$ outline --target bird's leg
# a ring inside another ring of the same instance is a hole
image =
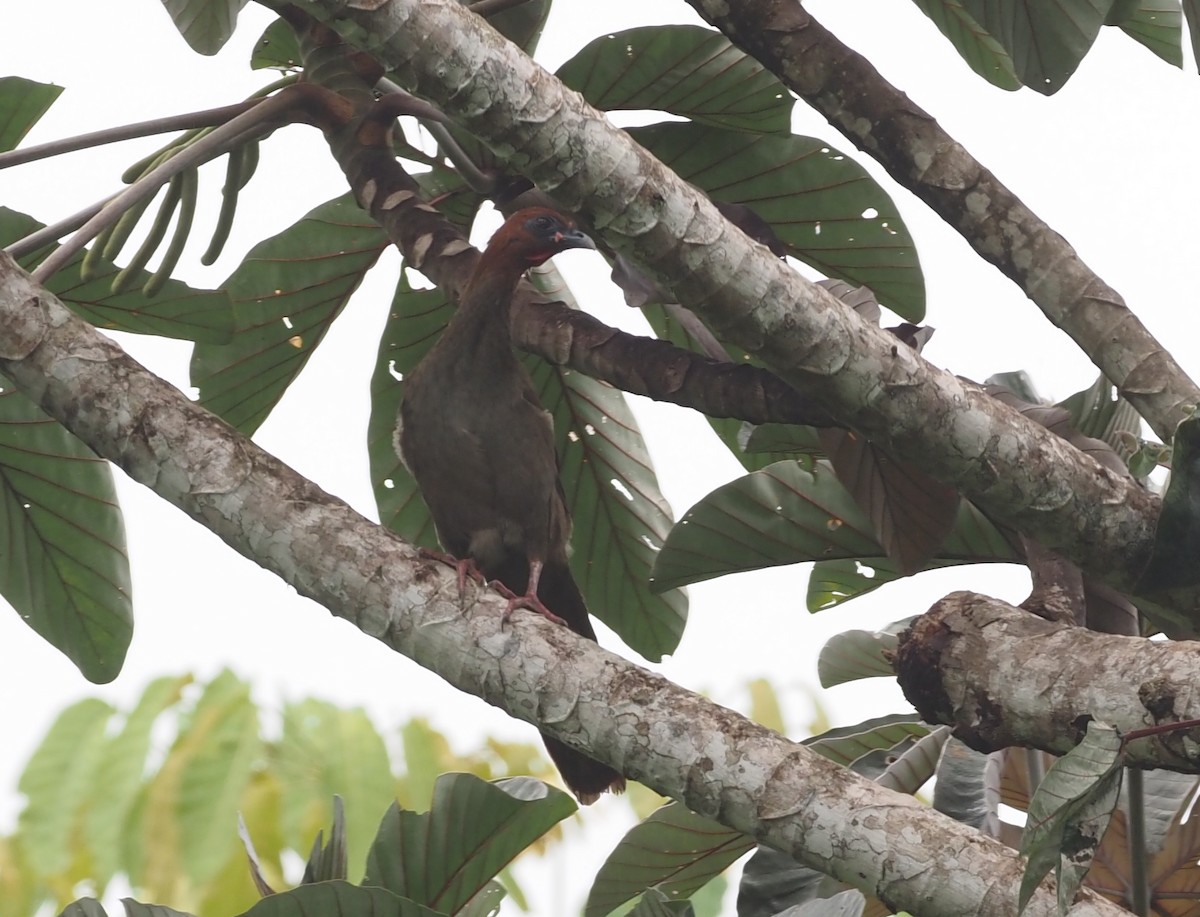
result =
[[[542,615],[554,623],[566,626],[566,622],[547,608],[539,598],[537,592],[543,566],[543,562],[531,560],[529,564],[529,576],[527,589],[525,595],[519,595],[499,581],[495,581],[494,585],[501,595],[508,599],[508,605],[502,616],[502,623],[507,623],[516,609],[525,608]]]
[[[486,586],[487,581],[472,557],[457,558],[450,554],[425,548],[419,548],[419,555],[428,559],[443,563],[454,568],[456,572],[459,595],[463,595],[468,577],[481,586]]]

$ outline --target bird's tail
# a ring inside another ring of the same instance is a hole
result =
[[[625,778],[616,770],[591,758],[544,732],[542,736],[546,749],[566,784],[583,805],[591,804],[605,791],[620,793],[625,789]],[[594,641],[596,637],[584,600],[565,560],[560,562],[546,561],[539,583],[538,596],[546,607],[563,619],[572,630],[581,636]]]

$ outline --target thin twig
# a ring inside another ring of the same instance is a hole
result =
[[[88,206],[74,214],[34,232],[11,244],[4,249],[11,257],[18,259],[39,249],[44,245],[60,238],[68,233],[76,230],[101,211],[117,195],[113,195]]]
[[[0,169],[23,164],[61,154],[113,143],[172,131],[199,128],[220,125],[261,103],[262,99],[251,99],[223,107],[154,119],[137,123],[107,128],[98,131],[57,140],[0,154]]]

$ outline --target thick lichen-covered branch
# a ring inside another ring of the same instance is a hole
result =
[[[928,917],[1011,913],[1023,866],[1016,853],[914,800],[881,787],[752,722],[537,617],[525,614],[502,626],[503,598],[477,589],[461,601],[453,573],[332,497],[133,361],[0,253],[0,373],[97,452],[217,534],[230,546],[383,643],[432,670],[450,683],[542,728],[685,805],[870,892],[895,909],[918,910]],[[1070,912],[1077,917],[1125,913],[1091,893],[1083,893]],[[1054,890],[1041,889],[1026,912],[1037,917],[1057,913]]]

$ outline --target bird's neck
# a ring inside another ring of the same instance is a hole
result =
[[[490,355],[500,359],[513,358],[510,325],[510,305],[523,272],[510,266],[500,266],[497,270],[481,259],[443,336],[450,339],[446,346],[463,359],[476,359]]]

